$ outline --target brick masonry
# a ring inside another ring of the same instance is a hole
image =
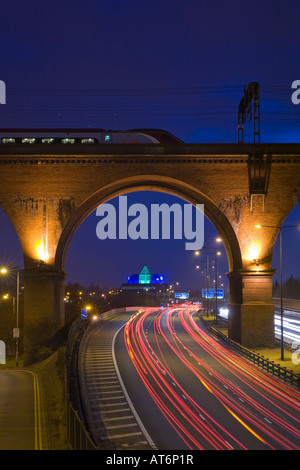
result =
[[[272,254],[278,231],[274,228],[255,228],[255,224],[280,226],[293,208],[300,201],[300,145],[266,144],[264,151],[273,157],[267,193],[263,204],[261,196],[256,196],[250,201],[248,174],[248,157],[252,148],[246,144],[206,145],[177,144],[173,145],[139,145],[105,146],[105,154],[99,154],[99,147],[85,149],[81,146],[58,146],[38,146],[33,147],[11,146],[0,149],[0,206],[10,218],[18,234],[24,255],[25,297],[25,332],[29,349],[34,342],[43,342],[63,325],[64,259],[70,239],[81,221],[101,203],[126,192],[140,189],[159,190],[179,196],[192,203],[204,203],[206,215],[215,226],[223,239],[229,260],[230,304],[232,315],[229,324],[229,335],[248,347],[270,347],[274,344],[272,290]],[[42,246],[47,253],[47,260],[43,266],[38,263],[38,246]],[[253,263],[253,255],[257,261]]]

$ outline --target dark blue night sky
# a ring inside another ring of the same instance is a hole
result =
[[[252,81],[259,81],[261,92],[261,142],[300,142],[300,105],[294,105],[291,100],[293,81],[299,79],[300,5],[298,0],[211,1],[201,0],[53,0],[47,3],[36,0],[2,0],[1,5],[1,48],[0,79],[6,82],[7,104],[0,106],[0,127],[71,127],[117,129],[144,128],[159,128],[169,131],[188,143],[237,142],[237,112],[244,85]],[[170,282],[179,282],[187,288],[198,285],[199,279],[191,253],[184,250],[183,242],[152,241],[100,242],[96,236],[96,217],[93,213],[79,228],[70,245],[66,266],[69,280],[118,287],[130,273],[137,272],[146,263],[153,272],[164,273]],[[17,238],[3,212],[0,221],[0,258],[4,261],[14,258],[22,265],[21,252]],[[284,234],[284,277],[292,274],[299,276],[299,230],[290,230]],[[207,223],[204,244],[211,244],[216,234],[211,224]],[[294,224],[300,221],[299,203],[286,222]],[[131,194],[132,201],[150,200],[148,195]],[[276,245],[273,266],[278,269],[278,249]],[[170,196],[155,194],[159,200],[170,201]],[[252,140],[251,128],[244,141]],[[221,266],[223,275],[227,268],[224,261]]]

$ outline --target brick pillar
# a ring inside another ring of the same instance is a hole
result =
[[[40,347],[45,346],[51,347],[51,342],[55,334],[64,324],[64,304],[63,300],[64,292],[64,284],[65,274],[56,270],[51,266],[43,264],[37,264],[35,268],[28,268],[24,270],[24,363],[27,364],[34,362],[38,356],[38,351]]]
[[[272,278],[275,270],[268,271],[242,271],[239,273],[229,273],[230,291],[228,330],[229,337],[246,347],[251,349],[258,348],[271,348],[275,346],[274,323],[274,307],[272,299]]]

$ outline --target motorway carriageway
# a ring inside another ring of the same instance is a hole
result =
[[[300,449],[300,396],[299,392],[251,364],[226,348],[210,335],[204,324],[193,309],[162,309],[146,308],[133,315],[118,335],[116,359],[123,382],[139,416],[158,449],[231,450],[287,449],[292,450]],[[129,361],[134,367],[136,378],[130,370]],[[128,353],[124,355],[125,347]]]
[[[296,349],[297,345],[300,345],[300,311],[294,310],[295,311],[284,309],[283,324],[283,330],[284,342],[296,346],[292,349]],[[281,318],[280,309],[277,307],[275,307],[274,324],[274,328],[275,338],[279,340],[281,339]],[[220,308],[220,317],[228,319],[228,308]]]

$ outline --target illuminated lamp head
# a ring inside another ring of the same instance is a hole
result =
[[[258,260],[261,250],[261,243],[259,242],[254,241],[249,245],[247,246],[246,251],[245,259],[252,262],[256,260]]]
[[[48,253],[44,245],[44,242],[42,241],[37,241],[34,246],[36,255],[38,259],[44,262],[46,262],[48,259]]]

